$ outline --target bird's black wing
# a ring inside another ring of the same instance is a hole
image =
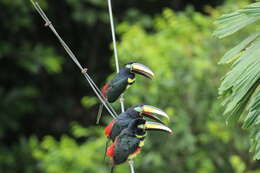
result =
[[[117,100],[122,93],[124,92],[127,87],[128,83],[128,78],[122,78],[117,80],[112,80],[109,84],[109,88],[107,93],[107,97],[109,102],[113,102]]]
[[[115,151],[114,162],[115,164],[119,164],[125,162],[131,154],[135,152],[138,149],[140,140],[132,135],[130,135],[126,133],[121,134],[117,137],[116,142]]]
[[[109,137],[110,137],[110,139],[114,141],[117,136],[119,136],[119,135],[122,131],[128,127],[130,121],[128,120],[130,119],[125,118],[127,119],[122,119],[118,118],[114,124],[112,128],[111,133]]]

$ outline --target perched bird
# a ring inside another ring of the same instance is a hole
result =
[[[125,90],[131,86],[135,81],[135,74],[140,74],[150,79],[153,79],[154,75],[154,74],[149,68],[142,64],[134,62],[130,62],[125,64],[124,68],[120,69],[119,73],[116,74],[111,81],[105,84],[101,90],[102,94],[107,101],[111,103],[115,102]],[[97,118],[97,125],[99,122],[99,120],[101,116],[103,105],[101,105],[99,109],[99,112]]]
[[[126,129],[122,130],[122,131],[119,136],[116,137],[115,141],[112,145],[107,148],[107,156],[111,158],[112,162],[112,167],[111,172],[113,172],[114,166],[125,162],[129,159],[131,159],[135,157],[141,151],[141,147],[144,145],[144,141],[146,134],[146,130],[159,130],[167,132],[172,133],[171,129],[159,123],[153,122],[149,122],[143,119],[138,118],[140,119],[135,119],[131,121]]]
[[[105,136],[107,136],[110,140],[114,141],[117,136],[119,135],[122,130],[128,127],[129,123],[133,120],[142,118],[143,120],[144,118],[144,116],[155,120],[161,123],[164,123],[156,116],[159,115],[165,117],[168,119],[169,119],[169,117],[165,112],[160,109],[153,106],[141,104],[137,104],[139,105],[135,105],[129,108],[124,112],[120,114],[117,118],[117,119],[111,121],[107,127],[105,129]]]
[[[116,101],[125,90],[135,82],[135,74],[140,74],[150,79],[154,78],[154,74],[149,68],[142,64],[134,62],[130,62],[124,65],[126,66],[120,70],[113,79],[109,82],[101,89],[102,93],[107,100],[111,103]]]

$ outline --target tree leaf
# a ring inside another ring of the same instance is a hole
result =
[[[254,159],[260,159],[260,86],[260,40],[258,39],[260,32],[259,31],[252,34],[236,46],[227,52],[220,60],[219,64],[230,63],[232,62],[231,70],[226,74],[219,88],[219,94],[223,99],[222,105],[226,106],[224,114],[226,117],[227,123],[232,123],[236,122],[240,119],[243,120],[243,128],[251,128],[251,147],[250,151],[255,153]],[[215,23],[221,26],[213,33],[216,37],[222,38],[232,34],[252,23],[259,19],[260,19],[260,3],[254,3],[245,8],[229,14],[226,14],[219,18]]]
[[[257,39],[260,34],[260,31],[256,32],[252,34],[244,40],[239,44],[226,53],[225,54],[221,59],[219,62],[219,64],[229,63],[236,59],[239,55],[241,52],[242,51],[246,49],[251,43]]]
[[[230,35],[253,23],[259,19],[260,19],[260,3],[255,3],[245,7],[245,8],[229,14],[225,14],[220,17],[215,23],[216,25],[220,25],[219,26],[215,31],[213,34],[215,36],[219,38],[222,38]]]

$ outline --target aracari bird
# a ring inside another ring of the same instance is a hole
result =
[[[154,73],[146,66],[142,64],[134,62],[130,62],[125,64],[124,68],[120,69],[119,73],[116,74],[111,81],[105,84],[101,90],[102,93],[104,97],[108,102],[112,103],[116,101],[124,91],[132,85],[135,81],[135,74],[140,74],[150,79],[153,79],[154,75]],[[98,123],[101,116],[103,105],[101,105],[99,109],[99,112],[97,118],[97,123]]]
[[[107,127],[105,129],[105,136],[107,136],[110,140],[114,141],[115,139],[120,133],[123,129],[127,128],[129,124],[132,120],[141,118],[144,119],[144,116],[150,118],[159,122],[163,124],[163,122],[156,116],[159,115],[165,117],[168,119],[169,119],[169,117],[165,112],[160,109],[153,106],[141,104],[137,104],[139,105],[135,105],[129,108],[124,112],[120,114],[117,118],[117,119],[111,121]]]
[[[146,135],[146,130],[158,130],[165,131],[171,133],[172,133],[171,129],[170,129],[162,124],[154,122],[149,122],[143,119],[138,118],[140,119],[135,119],[131,121],[126,129],[122,130],[122,131],[119,136],[116,137],[115,141],[112,145],[107,148],[107,156],[111,158],[112,162],[112,167],[111,172],[113,172],[114,166],[125,162],[129,159],[133,159],[137,154],[141,152],[141,148],[144,144],[144,140]]]
[[[154,78],[154,74],[149,68],[142,64],[134,62],[128,62],[130,63],[126,63],[124,68],[120,69],[119,73],[116,74],[113,79],[104,86],[101,91],[105,98],[111,103],[116,101],[125,90],[135,82],[135,73],[140,74],[150,79]]]

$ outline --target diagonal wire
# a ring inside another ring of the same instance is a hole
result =
[[[97,92],[97,95],[101,97],[102,101],[104,101],[109,107],[113,113],[116,117],[118,116],[114,109],[113,108],[110,103],[107,102],[106,98],[105,98],[100,90],[91,78],[87,73],[83,73],[84,75],[88,80],[91,84],[89,84],[93,86]]]
[[[103,96],[104,95],[99,93],[101,92],[99,89],[88,74],[86,72],[84,73],[83,74],[89,83],[96,94],[100,100],[107,109],[113,118],[116,119],[118,115],[117,114],[113,108],[106,100]]]
[[[45,26],[48,26],[59,40],[61,44],[74,62],[79,68],[95,93],[102,103],[107,109],[111,116],[116,120],[117,114],[111,105],[106,100],[101,92],[94,82],[88,74],[87,71],[87,69],[84,69],[79,62],[74,54],[63,40],[59,35],[50,21],[43,11],[38,3],[31,0],[32,3],[35,8],[44,20],[46,22]],[[114,25],[113,20],[112,9],[111,2],[112,1],[108,0],[109,8],[110,21],[111,25],[112,34],[114,49],[115,58],[117,74],[119,71],[119,65],[117,51],[116,42]],[[134,173],[134,164],[132,159],[131,161],[130,159],[129,164],[131,171],[131,173]],[[123,94],[120,99],[121,107],[123,113],[124,111],[124,105]]]
[[[116,120],[117,114],[111,105],[111,104],[106,101],[101,92],[89,75],[87,73],[87,69],[84,69],[79,62],[74,54],[63,40],[59,35],[50,21],[43,11],[38,3],[31,0],[31,2],[37,11],[46,23],[45,26],[50,28],[55,35],[57,37],[61,44],[74,62],[79,68],[95,93],[102,103],[107,109],[111,116]]]

